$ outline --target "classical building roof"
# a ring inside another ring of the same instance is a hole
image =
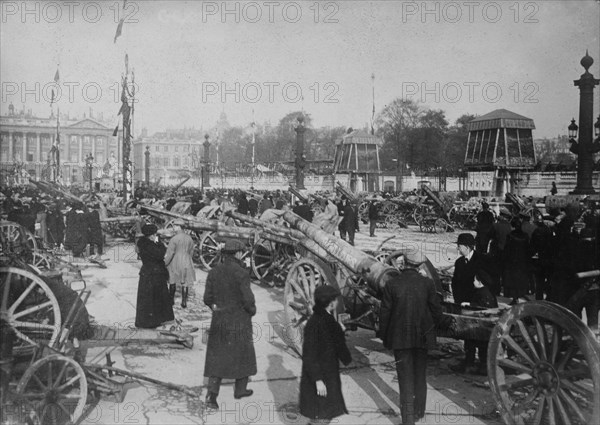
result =
[[[498,128],[535,129],[534,120],[505,109],[498,109],[474,119],[468,123],[468,131],[474,131]]]

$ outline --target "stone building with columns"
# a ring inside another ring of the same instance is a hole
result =
[[[53,115],[47,118],[34,116],[31,112],[16,111],[11,103],[7,114],[0,115],[0,179],[3,185],[9,185],[17,181],[12,178],[16,168],[26,171],[30,179],[41,180],[48,163],[48,154],[56,140],[57,132],[57,117]],[[64,184],[83,183],[85,172],[85,158],[90,152],[94,159],[94,176],[99,175],[109,159],[114,156],[112,162],[120,163],[121,148],[118,136],[113,138],[113,126],[91,117],[71,118],[65,114],[60,115],[60,142],[59,147],[62,178]]]
[[[132,152],[134,165],[134,182],[144,181],[145,161],[145,151],[149,150],[149,175],[150,183],[155,184],[160,181],[160,185],[176,185],[184,178],[199,167],[199,162],[202,156],[202,144],[204,140],[204,132],[200,129],[187,128],[183,129],[171,129],[149,135],[146,129],[142,129],[141,136],[133,140]],[[190,180],[190,185],[194,184]]]

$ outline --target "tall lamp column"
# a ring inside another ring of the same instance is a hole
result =
[[[592,179],[594,164],[593,154],[600,151],[600,143],[599,139],[593,140],[593,114],[594,92],[595,86],[600,84],[600,80],[596,79],[588,70],[594,62],[586,50],[586,55],[579,61],[585,70],[580,79],[574,81],[574,85],[579,87],[580,91],[579,126],[572,120],[568,128],[571,145],[570,151],[577,155],[577,184],[575,189],[571,194],[591,194],[595,193],[592,183]],[[576,140],[578,129],[581,129],[578,140]],[[598,121],[596,126],[600,127]]]

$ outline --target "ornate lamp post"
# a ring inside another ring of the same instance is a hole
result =
[[[596,79],[588,70],[594,62],[586,50],[586,55],[581,59],[580,63],[585,68],[585,73],[581,75],[580,79],[574,81],[574,85],[579,87],[580,91],[579,126],[578,127],[573,118],[568,128],[569,132],[569,140],[571,144],[570,151],[577,155],[578,162],[577,167],[577,184],[575,189],[571,194],[593,194],[595,191],[592,185],[593,164],[593,154],[600,151],[600,140],[592,140],[593,115],[594,89],[596,85],[600,84],[600,80]],[[578,128],[581,128],[581,132],[577,141]],[[596,124],[600,127],[600,116],[599,120]],[[596,136],[599,130],[595,130]]]
[[[145,184],[148,188],[149,185],[150,177],[150,150],[149,146],[146,146],[146,151],[144,152],[145,158]]]
[[[205,142],[203,143],[204,151],[204,156],[203,160],[204,164],[202,170],[202,184],[203,188],[210,187],[209,176],[209,148],[210,148],[209,135],[205,133]]]
[[[92,181],[93,175],[93,161],[94,159],[91,153],[88,153],[85,158],[85,162],[89,178],[89,185],[90,195],[93,191],[93,185]]]
[[[305,189],[304,184],[304,169],[306,164],[306,160],[304,154],[304,135],[306,128],[304,125],[304,117],[301,115],[297,118],[298,124],[294,129],[296,132],[296,157],[295,161],[296,175],[296,189]]]

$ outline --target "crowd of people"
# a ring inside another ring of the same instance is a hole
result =
[[[456,241],[460,256],[453,265],[452,292],[455,303],[487,308],[498,307],[497,297],[502,295],[515,304],[532,299],[554,301],[580,315],[585,307],[589,327],[597,328],[600,305],[600,286],[597,279],[578,279],[576,273],[600,268],[600,208],[592,201],[584,210],[574,205],[549,210],[546,216],[527,211],[516,216],[503,207],[497,216],[484,201],[477,216],[476,235],[461,232]],[[426,259],[423,254],[405,254],[397,274],[388,279],[382,293],[379,336],[394,355],[400,389],[400,405],[403,423],[413,423],[425,414],[427,351],[435,337],[435,328],[450,329],[454,324],[450,317],[443,315],[433,282],[418,271]],[[248,270],[240,262],[246,245],[228,239],[222,249],[222,261],[208,273],[203,302],[213,311],[204,374],[208,379],[206,407],[216,409],[222,379],[235,379],[234,397],[238,399],[253,395],[252,390],[247,388],[249,377],[258,373],[251,332],[251,317],[257,313]],[[302,376],[300,386],[300,413],[314,420],[328,421],[347,412],[341,389],[339,363],[350,364],[351,357],[345,342],[343,328],[333,317],[340,294],[335,288],[325,285],[314,291],[314,310],[304,329]],[[331,233],[338,231],[340,238],[352,245],[359,227],[358,206],[345,196],[320,195],[317,215],[308,198],[298,199],[293,205],[290,193],[278,191],[258,193],[239,190],[213,190],[205,192],[187,188],[176,190],[139,187],[134,200],[144,202],[161,200],[169,211],[183,198],[190,202],[190,213],[195,215],[208,206],[237,209],[240,213],[263,219],[278,215],[272,211],[289,210]],[[166,246],[158,236],[158,228],[153,224],[142,225],[135,245],[142,265],[139,275],[135,325],[140,328],[156,328],[173,322],[177,288],[181,289],[181,308],[187,308],[188,289],[196,280],[193,262],[194,241],[184,230],[185,222],[176,219],[173,223],[174,233]],[[77,256],[102,256],[104,241],[99,217],[106,215],[106,208],[99,199],[89,196],[87,201],[62,200],[34,191],[7,191],[2,207],[9,220],[19,223],[50,247],[64,247]],[[464,343],[465,360],[450,367],[458,372],[487,375],[487,342],[466,339]],[[378,215],[376,198],[371,198],[368,205],[369,235],[374,236]]]
[[[482,211],[477,214],[476,235],[471,247],[473,251],[470,263],[471,274],[478,270],[485,274],[486,285],[494,295],[502,295],[510,299],[513,305],[528,299],[548,300],[565,306],[580,316],[585,306],[588,325],[594,328],[598,327],[598,311],[600,307],[600,289],[594,279],[578,279],[576,273],[600,269],[600,210],[597,203],[590,202],[585,209],[572,204],[560,209],[549,209],[547,215],[522,213],[515,217],[506,208],[501,208],[497,218],[490,210],[489,205],[483,202]],[[454,294],[456,302],[470,301],[470,294],[463,295],[460,290]]]

